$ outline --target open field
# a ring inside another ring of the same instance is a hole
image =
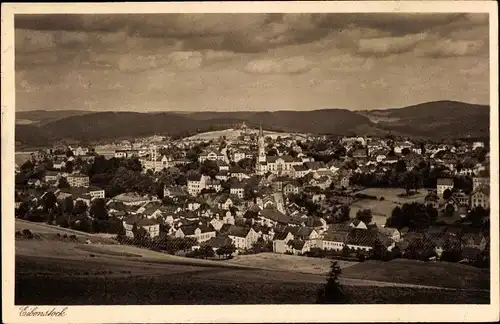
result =
[[[42,238],[49,239],[53,236],[58,234],[63,235],[65,234],[69,236],[72,235],[76,235],[79,240],[89,240],[93,243],[114,244],[117,242],[112,239],[96,235],[71,229],[65,228],[60,227],[43,223],[36,223],[18,219],[15,219],[15,231],[21,231],[27,229],[42,236]],[[53,234],[51,235],[45,235],[47,234]]]
[[[58,304],[77,305],[122,304],[129,305],[168,304],[276,304],[315,303],[316,293],[326,279],[322,276],[306,275],[297,273],[239,269],[206,268],[193,266],[130,261],[94,260],[83,262],[74,260],[52,259],[20,256],[16,258],[15,301],[16,305],[37,304],[54,305]],[[344,289],[351,299],[350,303],[440,303],[489,303],[489,291],[443,290],[407,287],[354,285],[344,281]]]
[[[33,120],[27,119],[16,119],[15,122],[16,125],[25,125],[34,124],[38,122]]]
[[[317,258],[313,258],[301,256],[271,253],[259,253],[261,254],[249,255],[245,255],[237,256],[233,259],[225,262],[231,264],[253,266],[261,268],[278,270],[299,272],[303,273],[320,274],[325,275],[329,272],[332,260],[327,259]],[[341,269],[357,264],[357,262],[343,261],[338,260]]]
[[[30,228],[38,238],[30,239],[16,239],[15,277],[16,285],[15,304],[66,304],[70,305],[95,304],[221,304],[314,303],[317,290],[325,281],[331,260],[265,253],[258,255],[240,256],[228,261],[217,261],[186,258],[126,245],[112,244],[82,244],[83,234],[78,233],[76,241],[58,236],[57,231],[67,231],[44,224],[17,222],[18,229]],[[362,263],[340,261],[343,272],[339,280],[354,303],[489,303],[488,274],[482,270],[460,265],[397,260],[385,263],[369,261]]]
[[[489,270],[455,263],[437,262],[426,262],[411,260],[398,259],[387,262],[371,260],[354,265],[343,270],[343,275],[345,278],[360,279],[366,279],[378,281],[386,281],[433,286],[437,286],[449,288],[470,289],[489,289],[490,282],[489,277]]]
[[[369,188],[356,192],[362,194],[375,196],[380,199],[380,197],[384,197],[384,201],[388,201],[401,204],[415,202],[424,202],[424,199],[428,192],[426,189],[419,189],[417,194],[414,195],[407,198],[403,197],[398,197],[398,193],[399,194],[405,193],[405,190],[401,188]]]
[[[20,166],[30,159],[31,157],[31,153],[33,152],[29,151],[31,152],[15,152],[15,163],[19,165]]]
[[[424,199],[428,192],[424,189],[420,189],[418,193],[407,198],[403,197],[398,197],[397,195],[405,192],[405,190],[400,188],[369,188],[356,192],[358,194],[363,194],[377,197],[377,199],[360,199],[354,202],[350,207],[350,217],[355,219],[357,211],[365,209],[370,209],[374,217],[374,221],[379,225],[385,225],[385,221],[391,215],[394,208],[398,206],[401,206],[405,203],[419,202],[423,204]],[[379,199],[384,196],[384,201]]]

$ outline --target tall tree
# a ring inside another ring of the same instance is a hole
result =
[[[371,223],[372,221],[372,213],[370,209],[362,209],[364,210],[359,210],[356,214],[356,218],[361,221],[365,223],[367,225]]]
[[[46,212],[50,212],[55,208],[57,203],[57,199],[54,193],[50,191],[46,193],[43,200],[43,207]]]
[[[339,282],[339,277],[341,273],[341,269],[337,261],[332,261],[331,267],[326,284],[319,290],[318,294],[317,303],[322,304],[339,304],[346,303],[348,299],[341,286]]]
[[[451,198],[452,194],[452,191],[450,189],[446,189],[445,191],[444,189],[443,195],[443,199],[447,200],[447,199]]]
[[[74,169],[74,162],[72,161],[67,161],[65,165],[65,171],[68,173],[73,173]]]
[[[81,200],[77,200],[74,205],[74,213],[77,215],[83,214],[87,211],[88,207],[86,203],[85,202]]]
[[[26,162],[21,165],[20,169],[22,172],[26,172],[33,171],[34,165],[32,161],[31,160],[27,160]]]
[[[66,189],[70,188],[70,185],[67,180],[66,177],[61,177],[58,182],[58,186],[56,186],[60,189]]]
[[[94,218],[100,220],[107,220],[109,217],[108,212],[105,201],[104,199],[96,199],[92,201],[90,209],[90,215]]]
[[[65,198],[63,202],[63,209],[64,213],[68,213],[69,214],[73,213],[74,205],[73,197],[69,196]]]

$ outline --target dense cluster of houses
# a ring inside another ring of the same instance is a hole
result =
[[[90,164],[95,154],[89,147],[66,147],[63,155],[60,148],[51,153],[34,152],[32,161],[47,160],[47,154],[53,159],[53,170],[46,172],[43,180],[29,185],[48,184],[59,201],[68,197],[82,201],[89,207],[93,199],[105,199],[108,213],[122,221],[127,236],[134,237],[133,227],[142,228],[152,239],[161,235],[160,224],[171,238],[193,238],[201,245],[208,245],[216,249],[231,242],[239,250],[249,250],[259,239],[269,242],[276,253],[304,254],[314,248],[342,251],[345,247],[357,251],[370,251],[376,240],[389,250],[398,244],[407,244],[416,237],[428,240],[438,252],[442,247],[442,237],[459,237],[450,231],[451,227],[440,228],[439,240],[428,233],[417,234],[400,229],[385,227],[385,223],[374,221],[368,224],[354,218],[339,224],[326,221],[328,217],[341,212],[343,206],[348,206],[355,200],[350,179],[355,173],[374,173],[390,170],[397,161],[404,161],[408,171],[424,160],[432,162],[433,166],[448,167],[450,178],[439,178],[436,189],[428,193],[423,202],[444,212],[450,210],[463,216],[471,209],[479,206],[489,210],[489,182],[487,156],[484,163],[471,158],[458,169],[456,165],[472,152],[485,146],[482,142],[467,143],[459,145],[431,144],[418,146],[410,141],[393,141],[390,145],[386,140],[363,137],[346,137],[339,141],[348,154],[342,159],[335,159],[327,163],[316,161],[302,152],[296,137],[292,136],[270,140],[264,136],[262,129],[253,133],[244,125],[238,139],[211,141],[197,158],[200,165],[209,162],[217,167],[215,174],[191,173],[187,177],[185,186],[165,186],[162,195],[170,201],[166,203],[156,196],[128,192],[112,197],[106,197],[104,190],[91,185],[89,177],[76,168],[70,172],[64,171],[64,164],[79,158]],[[181,139],[159,148],[156,142],[147,148],[128,148],[116,150],[113,157],[120,159],[138,158],[145,172],[158,172],[190,163],[185,154],[193,145],[201,143]],[[289,197],[300,193],[317,206],[324,217],[308,215],[307,209],[294,203]],[[454,189],[453,175],[466,175],[473,178],[473,190],[469,195]],[[485,238],[478,233],[466,233],[460,242],[465,247],[484,248]],[[68,182],[69,188],[54,189],[63,177]],[[252,167],[242,167],[239,163],[244,159],[254,161]],[[328,148],[320,154],[334,154],[333,148]],[[349,167],[351,161],[356,161],[355,167]],[[268,154],[270,150],[276,151],[273,155]],[[318,137],[306,140],[322,140]]]

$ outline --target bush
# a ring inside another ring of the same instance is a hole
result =
[[[23,236],[21,232],[20,231],[16,231],[15,234],[15,238],[22,238]]]
[[[68,219],[64,216],[57,218],[56,221],[56,225],[57,225],[64,228],[69,228],[69,224]]]
[[[383,196],[379,198],[380,201],[384,201],[385,199]]]
[[[22,234],[25,238],[29,239],[33,239],[34,237],[33,233],[28,229],[24,229],[22,232]]]
[[[69,236],[70,239],[76,241],[77,239],[76,235],[73,234]]]
[[[366,257],[364,253],[360,251],[358,251],[357,253],[356,251],[356,256],[359,262],[364,262],[366,259]]]

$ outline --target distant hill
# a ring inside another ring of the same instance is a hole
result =
[[[435,101],[397,109],[375,110],[359,112],[369,118],[372,122],[376,123],[378,128],[406,133],[415,136],[440,137],[455,137],[461,135],[474,137],[489,136],[489,106],[485,105],[479,105],[453,101]]]
[[[308,111],[240,112],[213,112],[177,113],[169,112],[155,113],[70,111],[56,112],[38,111],[17,113],[15,117],[27,120],[38,120],[35,124],[16,124],[16,140],[25,145],[39,145],[62,139],[72,139],[82,141],[92,141],[104,139],[144,136],[155,134],[186,136],[201,132],[219,130],[237,127],[243,122],[252,127],[258,127],[261,123],[263,128],[270,131],[343,135],[364,134],[374,136],[382,136],[388,133],[406,136],[418,136],[434,138],[465,136],[489,136],[489,107],[450,101],[440,101],[421,104],[404,108],[355,112],[343,109],[327,109]]]
[[[16,112],[16,124],[42,124],[64,118],[72,116],[78,116],[87,114],[92,113],[91,111],[75,110],[58,110],[54,111],[40,110],[35,110],[33,111],[24,111]]]

